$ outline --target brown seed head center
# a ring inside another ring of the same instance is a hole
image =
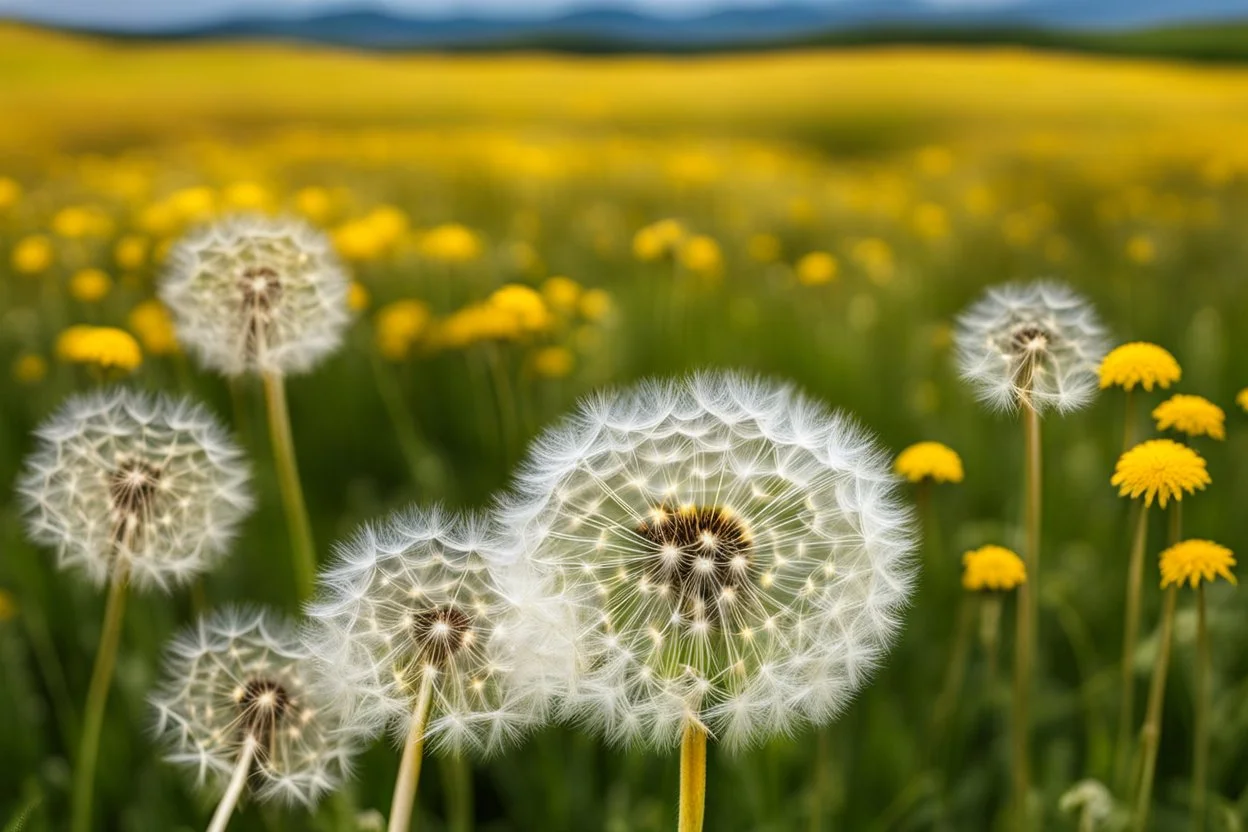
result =
[[[442,666],[450,662],[457,654],[471,646],[475,637],[472,618],[458,607],[448,605],[421,610],[413,616],[412,635],[417,648],[419,661],[425,665]]]
[[[247,681],[236,695],[237,703],[240,710],[240,724],[245,735],[257,741],[261,749],[267,748],[271,743],[278,726],[291,708],[291,702],[289,694],[284,686],[270,678],[254,678]]]
[[[661,590],[667,589],[676,592],[684,612],[699,618],[712,617],[723,601],[730,601],[749,579],[753,565],[751,536],[745,524],[736,514],[726,508],[697,506],[676,508],[661,506],[652,512],[652,518],[638,526],[637,532],[652,546],[645,568],[645,578]]]

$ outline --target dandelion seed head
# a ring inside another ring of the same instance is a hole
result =
[[[194,352],[205,365],[229,376],[251,373],[295,374],[307,371],[339,346],[349,315],[347,300],[349,283],[327,237],[297,220],[245,216],[225,219],[189,235],[176,246],[170,256],[171,265],[162,282],[159,294],[173,315],[179,339]]]
[[[1172,429],[1190,437],[1205,436],[1218,440],[1225,440],[1225,413],[1219,406],[1200,396],[1183,394],[1176,394],[1160,404],[1151,412],[1159,431]]]
[[[960,483],[964,477],[963,463],[960,457],[954,450],[939,442],[927,441],[909,446],[898,455],[894,463],[896,473],[911,482],[918,482],[927,479],[937,483]]]
[[[231,609],[200,620],[172,642],[167,651],[162,684],[149,700],[155,713],[155,731],[166,748],[166,760],[193,771],[197,786],[220,792],[248,743],[255,748],[249,784],[254,794],[263,800],[312,805],[324,794],[335,789],[349,772],[355,747],[344,730],[340,712],[309,683],[309,656],[293,623],[262,611]]]
[[[1144,342],[1133,342],[1118,346],[1109,352],[1101,362],[1099,370],[1099,385],[1102,390],[1115,385],[1129,391],[1138,385],[1148,392],[1155,386],[1165,390],[1181,378],[1181,367],[1170,352],[1155,344]]]
[[[1232,551],[1226,547],[1208,540],[1188,539],[1173,545],[1162,552],[1160,560],[1162,587],[1187,583],[1194,589],[1202,582],[1208,583],[1221,577],[1233,584],[1237,584],[1237,580],[1231,569],[1237,564]]]
[[[959,316],[955,333],[957,361],[962,377],[971,384],[980,399],[994,409],[1015,410],[1026,400],[1040,413],[1054,409],[1062,414],[1086,406],[1097,392],[1097,368],[1107,348],[1105,331],[1092,305],[1064,285],[1046,282],[994,286]]]
[[[171,589],[214,567],[226,553],[241,521],[252,509],[249,471],[242,452],[211,413],[189,400],[153,397],[119,388],[71,398],[36,430],[36,448],[28,457],[17,485],[29,536],[34,542],[54,548],[60,568],[82,569],[95,584],[102,585],[122,568],[136,587]]]
[[[337,562],[322,575],[320,592],[309,610],[308,641],[321,669],[322,684],[347,711],[352,729],[366,735],[389,729],[399,738],[406,736],[424,679],[430,680],[432,696],[426,736],[436,747],[455,752],[494,753],[544,721],[556,681],[566,676],[568,646],[555,609],[509,559],[497,527],[483,516],[462,517],[434,507],[408,510],[364,528],[338,549]]]
[[[964,553],[962,584],[967,591],[1007,591],[1015,589],[1026,581],[1026,572],[1023,560],[1013,551],[997,545],[987,545],[977,549]]]
[[[897,500],[897,483],[883,454],[859,427],[783,385],[729,373],[710,373],[683,380],[647,383],[584,401],[569,420],[538,438],[501,513],[504,526],[519,533],[530,566],[569,607],[575,631],[576,661],[564,713],[616,742],[666,747],[677,744],[685,724],[698,723],[731,747],[744,747],[805,724],[827,722],[843,709],[883,657],[897,628],[911,586],[911,516]]]
[[[1143,442],[1123,453],[1117,462],[1111,485],[1118,486],[1120,496],[1128,496],[1132,499],[1144,495],[1146,507],[1156,498],[1163,509],[1170,499],[1181,501],[1185,492],[1192,493],[1210,483],[1205,460],[1191,448],[1169,439],[1158,439]]]

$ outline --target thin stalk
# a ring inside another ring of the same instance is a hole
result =
[[[1039,415],[1028,398],[1023,399],[1025,454],[1025,526],[1026,536],[1025,559],[1027,579],[1019,588],[1019,601],[1016,630],[1012,725],[1012,778],[1014,805],[1019,830],[1030,828],[1028,801],[1030,789],[1030,720],[1029,705],[1034,673],[1033,659],[1038,627],[1038,608],[1037,599],[1040,574],[1041,471],[1040,426]]]
[[[449,832],[473,832],[473,790],[472,773],[469,762],[464,756],[456,754],[445,757],[441,762],[446,805],[447,825]]]
[[[115,666],[128,592],[128,570],[123,559],[118,564],[109,589],[100,640],[90,681],[73,782],[72,832],[88,832],[92,826],[93,790],[103,721]]]
[[[516,396],[503,358],[502,351],[498,344],[492,343],[487,346],[487,366],[494,389],[499,415],[499,426],[503,441],[502,447],[507,458],[511,458],[519,442],[519,412]]]
[[[416,705],[413,710],[411,722],[396,782],[388,823],[388,832],[407,832],[411,827],[411,821],[423,757],[423,747],[432,694],[432,673],[423,673]]]
[[[1166,592],[1158,651],[1151,682],[1145,722],[1141,736],[1143,766],[1140,785],[1138,790],[1132,828],[1136,832],[1144,832],[1148,827],[1148,817],[1154,780],[1161,725],[1161,719],[1170,654],[1171,640],[1177,593],[1177,585],[1172,585]]]
[[[1128,567],[1121,667],[1119,723],[1114,768],[1120,792],[1124,793],[1133,773],[1131,766],[1131,749],[1134,726],[1134,659],[1138,634],[1144,557],[1147,535],[1148,505],[1143,505],[1139,507]]]
[[[404,397],[403,392],[390,370],[375,351],[370,351],[372,367],[377,388],[395,433],[414,484],[426,495],[438,493],[441,489],[441,465],[416,430],[416,420]]]
[[[706,753],[707,733],[701,725],[690,721],[685,727],[682,739],[681,752],[679,818],[678,832],[702,832],[705,806],[706,772]]]
[[[316,565],[316,559],[310,523],[299,476],[292,436],[289,414],[283,378],[278,374],[264,373],[263,378],[270,434],[281,493],[291,540],[297,595],[300,601],[306,600],[313,593]]]
[[[1000,593],[981,593],[980,604],[979,636],[981,645],[987,660],[986,686],[995,705],[997,697],[1000,632],[1000,624],[1002,604]]]
[[[1135,399],[1133,390],[1128,389],[1125,396],[1124,417],[1124,437],[1123,452],[1125,452],[1135,445],[1134,437],[1135,431]]]
[[[963,690],[974,625],[975,612],[972,593],[963,593],[959,606],[959,612],[945,678],[932,712],[930,748],[934,754],[945,734],[945,728],[953,716]]]
[[[823,819],[829,774],[828,769],[828,764],[830,753],[830,726],[821,726],[817,732],[811,800],[810,821],[810,832],[820,832],[825,828]]]
[[[247,778],[251,770],[257,744],[255,740],[249,737],[245,742],[226,790],[214,813],[207,832],[224,832],[233,814],[246,785]]]
[[[1194,749],[1191,807],[1191,827],[1194,832],[1203,832],[1205,825],[1206,788],[1209,749],[1209,725],[1211,662],[1211,654],[1207,623],[1206,597],[1204,583],[1200,581],[1196,588],[1197,621],[1195,685]]]

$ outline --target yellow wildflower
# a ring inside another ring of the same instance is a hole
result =
[[[894,271],[894,254],[887,242],[879,238],[873,237],[859,240],[852,249],[852,257],[867,274],[870,280],[878,285],[884,285],[891,281]]]
[[[1143,494],[1147,506],[1156,498],[1163,509],[1169,499],[1181,500],[1184,492],[1193,493],[1211,482],[1204,459],[1189,447],[1168,439],[1158,439],[1143,442],[1123,453],[1117,463],[1111,484],[1119,488],[1119,494],[1134,499]]]
[[[796,266],[796,274],[800,283],[811,286],[825,284],[836,279],[839,269],[837,260],[829,253],[821,251],[817,251],[806,254],[799,260]]]
[[[217,197],[213,190],[206,186],[197,186],[182,189],[170,195],[167,203],[173,214],[182,224],[199,222],[209,219],[216,210]]]
[[[368,289],[361,283],[357,281],[353,281],[349,284],[347,302],[350,311],[359,312],[365,310],[369,306],[371,299]]]
[[[1173,429],[1192,437],[1206,435],[1214,439],[1221,440],[1225,439],[1225,413],[1219,406],[1200,396],[1183,394],[1176,394],[1156,407],[1152,413],[1159,431]]]
[[[1159,346],[1146,342],[1132,342],[1116,347],[1102,360],[1099,370],[1101,389],[1116,385],[1130,391],[1138,384],[1150,392],[1155,385],[1164,390],[1181,378],[1181,368],[1171,353]]]
[[[130,373],[142,363],[142,353],[138,342],[128,332],[112,327],[79,326],[68,327],[58,339],[56,349],[59,357],[72,363],[85,364],[103,370],[118,370]]]
[[[300,189],[294,196],[294,203],[295,211],[310,221],[319,224],[328,219],[332,209],[332,202],[329,192],[323,188],[314,186]]]
[[[4,210],[14,205],[19,201],[22,192],[21,187],[15,180],[7,177],[0,177],[0,210]]]
[[[39,355],[32,353],[22,353],[17,356],[12,365],[12,375],[15,381],[24,385],[38,384],[47,374],[47,361]]]
[[[911,445],[902,451],[895,460],[894,470],[911,482],[918,482],[927,478],[938,483],[948,482],[957,483],[962,481],[964,477],[963,465],[959,455],[952,449],[942,443],[931,441],[926,441]]]
[[[58,211],[52,218],[51,226],[54,233],[64,238],[77,239],[89,236],[104,236],[112,231],[112,221],[101,209],[89,206],[68,206]]]
[[[150,299],[141,302],[132,309],[127,318],[127,326],[138,337],[147,353],[156,356],[169,355],[178,352],[178,344],[172,318],[168,310],[159,300]]]
[[[591,289],[583,294],[580,301],[579,310],[582,317],[590,321],[601,321],[609,315],[612,307],[610,295],[605,290],[599,289]]]
[[[935,240],[947,237],[950,232],[950,223],[946,209],[940,205],[933,203],[923,203],[916,207],[913,217],[913,225],[917,234],[924,239]]]
[[[971,591],[1009,591],[1026,582],[1025,564],[1015,552],[997,545],[988,545],[964,553],[962,584],[965,589]]]
[[[374,260],[381,256],[384,248],[384,241],[373,226],[364,220],[351,220],[335,228],[330,235],[335,249],[343,259],[354,261],[365,261]]]
[[[686,238],[686,230],[680,221],[673,219],[664,219],[646,226],[636,232],[633,241],[633,251],[636,258],[643,261],[652,261],[674,254]]]
[[[88,268],[77,272],[71,277],[69,285],[69,293],[76,300],[86,303],[94,303],[105,297],[111,289],[112,282],[109,276],[100,269]]]
[[[417,300],[407,299],[393,302],[381,308],[375,316],[376,341],[378,349],[382,356],[390,360],[402,360],[409,355],[412,347],[424,334],[430,321],[430,311],[425,304]]]
[[[514,316],[520,330],[526,332],[540,332],[550,325],[550,314],[540,294],[530,287],[519,284],[507,284],[494,292],[490,297],[488,303],[495,308],[503,310]]]
[[[1186,583],[1195,589],[1201,581],[1208,583],[1220,576],[1233,584],[1238,583],[1231,569],[1237,562],[1230,549],[1208,540],[1188,539],[1173,545],[1162,552],[1160,566],[1162,577],[1161,587]]]
[[[679,251],[682,265],[691,272],[703,276],[712,277],[718,275],[723,267],[722,253],[719,244],[712,238],[706,235],[695,235],[687,240]]]
[[[533,359],[534,369],[538,375],[550,378],[562,378],[570,374],[574,366],[574,357],[570,350],[561,346],[550,346],[538,350]]]
[[[25,237],[18,241],[12,250],[11,261],[14,271],[28,275],[35,275],[46,271],[52,263],[53,257],[53,250],[51,242],[47,236],[35,234]]]
[[[1156,259],[1156,247],[1152,239],[1146,235],[1139,234],[1131,236],[1126,245],[1126,255],[1130,260],[1138,265],[1148,265]]]
[[[1236,395],[1236,402],[1243,410],[1248,411],[1248,388],[1244,388]]]
[[[118,266],[126,270],[135,270],[141,268],[146,262],[149,246],[148,240],[143,236],[131,234],[124,236],[118,240],[114,247],[114,258]]]
[[[420,236],[418,247],[421,254],[426,258],[447,263],[464,263],[474,261],[481,256],[483,247],[480,235],[457,222],[438,226],[426,232]]]
[[[581,287],[576,281],[564,276],[552,276],[543,282],[541,289],[542,295],[551,308],[563,314],[570,314],[575,312],[581,296]]]
[[[227,185],[222,194],[222,200],[226,208],[251,211],[259,211],[266,210],[271,202],[271,196],[265,188],[257,183],[249,181],[240,181]]]

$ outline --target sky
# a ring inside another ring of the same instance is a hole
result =
[[[630,7],[661,15],[690,15],[726,7],[763,7],[779,5],[793,0],[189,0],[12,0],[0,0],[0,16],[90,26],[118,27],[175,25],[207,22],[249,14],[289,14],[298,16],[332,8],[368,6],[417,15],[444,16],[475,13],[516,15],[519,11],[537,16],[595,6]],[[1022,3],[1027,0],[924,0],[934,6],[965,7],[989,7]],[[839,0],[805,0],[812,5],[829,5]]]

